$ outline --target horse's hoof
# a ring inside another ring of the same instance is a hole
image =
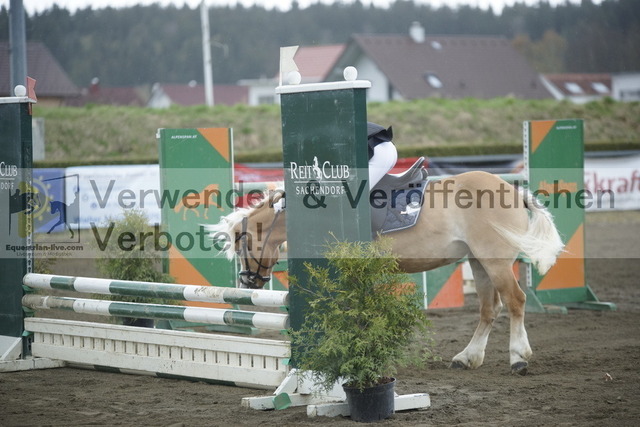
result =
[[[511,367],[511,373],[515,375],[517,374],[520,375],[524,376],[527,374],[528,370],[528,363],[523,361],[522,362],[518,362],[513,364]]]
[[[449,367],[451,369],[469,369],[467,368],[469,367],[462,362],[457,360],[453,360],[455,361],[452,361]]]

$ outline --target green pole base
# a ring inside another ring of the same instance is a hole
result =
[[[618,309],[615,303],[607,302],[601,302],[589,286],[583,286],[585,287],[536,291],[528,287],[525,292],[527,297],[525,308],[526,312],[537,313],[543,313],[566,314],[569,308],[574,309],[584,309],[604,311],[614,311]]]

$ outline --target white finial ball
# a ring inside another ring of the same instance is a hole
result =
[[[353,66],[349,66],[344,69],[343,74],[344,77],[346,81],[353,81],[357,79],[358,73],[357,69]]]
[[[301,74],[297,71],[290,71],[287,76],[287,80],[288,84],[292,85],[296,85],[300,84],[301,80]]]
[[[18,97],[22,97],[26,96],[27,92],[27,90],[25,86],[21,85],[17,85],[14,90],[15,96]]]

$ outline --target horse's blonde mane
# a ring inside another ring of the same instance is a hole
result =
[[[225,253],[227,259],[233,260],[235,256],[235,243],[236,228],[241,224],[244,219],[252,216],[265,209],[269,209],[273,208],[273,204],[279,200],[283,195],[276,193],[267,195],[260,199],[258,204],[249,208],[238,208],[231,213],[221,218],[217,224],[211,224],[203,225],[205,231],[209,233],[210,238],[220,245],[225,245],[221,251]]]
[[[234,244],[236,227],[241,223],[244,218],[248,217],[255,208],[240,208],[227,215],[222,217],[217,224],[211,224],[203,225],[205,231],[209,233],[209,237],[219,246],[224,245],[220,252],[224,252],[227,259],[232,260],[235,255],[235,249]]]

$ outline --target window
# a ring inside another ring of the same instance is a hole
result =
[[[607,94],[610,92],[609,91],[608,87],[604,84],[600,82],[593,82],[591,85],[593,89],[597,92],[601,94]]]
[[[258,97],[258,104],[261,105],[270,104],[274,104],[275,102],[274,96],[270,95],[262,95]]]
[[[569,82],[565,83],[565,88],[570,92],[573,94],[582,94],[583,92],[582,88],[576,83],[572,82]]]
[[[433,88],[435,89],[439,89],[443,87],[443,83],[435,73],[431,73],[429,72],[424,74],[424,78],[427,83]]]

